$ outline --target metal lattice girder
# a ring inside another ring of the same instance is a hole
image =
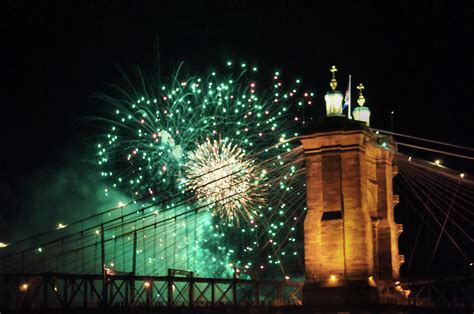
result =
[[[137,305],[142,305],[146,304],[146,299],[147,291],[148,291],[144,286],[144,284],[140,284],[140,282],[134,282],[134,284],[133,288],[135,291],[135,297],[134,304]]]
[[[459,273],[457,274],[449,274],[434,276],[413,278],[409,279],[407,278],[400,280],[400,285],[405,289],[409,289],[411,292],[409,296],[409,300],[413,305],[422,306],[427,306],[448,309],[470,309],[474,308],[474,274],[470,273]]]
[[[152,292],[153,300],[153,304],[157,306],[162,306],[166,305],[167,301],[167,292],[168,294],[167,287],[167,282],[163,281],[153,281]]]
[[[189,298],[188,299],[191,282],[178,282],[174,281],[172,284],[173,296],[173,306],[185,306],[190,305]]]
[[[96,304],[104,304],[104,302],[102,294],[100,293],[102,285],[102,278],[91,278],[87,280],[89,284],[88,286],[90,287],[89,291],[90,291],[89,297],[88,299],[89,303]]]
[[[108,282],[108,286],[110,290],[108,294],[109,298],[108,303],[110,304],[114,304],[115,299],[120,297],[121,300],[125,300],[126,293],[125,288],[126,290],[126,281],[124,280],[115,280],[111,278],[110,278]]]
[[[232,293],[233,283],[231,282],[228,283],[216,282],[214,286],[215,286],[215,295],[214,297],[216,301],[215,302],[216,305],[221,305],[232,304],[233,296],[231,295]]]
[[[276,290],[274,285],[270,285],[266,284],[267,285],[260,285],[259,294],[260,296],[259,303],[263,305],[273,305],[273,301],[277,298],[276,294]]]
[[[241,304],[253,305],[253,300],[255,295],[254,288],[252,284],[253,283],[243,282],[238,282],[236,285],[236,291],[238,303]]]
[[[161,307],[166,306],[221,306],[225,305],[248,306],[267,306],[302,305],[302,282],[254,280],[244,280],[236,278],[223,279],[190,277],[158,276],[135,276],[131,273],[111,276],[55,273],[46,274],[0,274],[0,311],[4,309],[37,309],[60,308],[89,308],[120,305]],[[464,276],[436,278],[416,280],[401,280],[402,287],[413,290],[410,296],[413,304],[421,306],[435,306],[447,308],[472,308],[474,295],[472,275]],[[384,300],[390,303],[390,287],[385,287],[380,289]],[[102,291],[105,285],[107,292]]]
[[[84,296],[84,288],[86,284],[86,282],[84,279],[74,280],[74,278],[71,282],[71,296],[69,300],[68,301],[68,306],[72,304],[72,303],[77,304],[81,302],[83,300]]]
[[[288,302],[287,306],[288,305],[301,305],[303,304],[302,299],[302,290],[303,286],[301,285],[299,286],[283,286],[283,300],[287,300]]]
[[[194,291],[195,289],[193,304],[195,306],[201,306],[212,305],[212,288],[213,284],[212,283],[200,282],[196,282],[194,285]]]

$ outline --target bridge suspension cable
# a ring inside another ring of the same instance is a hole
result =
[[[408,203],[420,218],[420,222],[411,253],[408,268],[412,265],[422,226],[429,228],[437,240],[429,257],[429,264],[433,263],[436,254],[444,234],[453,246],[466,261],[470,262],[472,258],[469,252],[473,242],[472,227],[472,219],[474,215],[472,208],[474,197],[474,182],[468,174],[461,174],[444,166],[408,156],[399,152],[395,152],[395,162],[399,167],[400,177],[394,183],[397,188],[402,195],[402,200]],[[423,205],[424,210],[422,213],[417,210],[418,206],[413,201]],[[464,237],[455,239],[454,234],[455,230]],[[454,229],[449,233],[447,229],[448,224]],[[434,226],[429,224],[430,220],[434,222]],[[436,231],[433,226],[440,227]]]
[[[465,146],[458,145],[440,141],[428,139],[420,137],[409,135],[394,132],[378,129],[371,129],[375,131],[376,132],[381,132],[379,133],[393,135],[406,138],[417,140],[424,142],[442,145],[443,146],[447,146],[464,150],[473,151],[474,151],[474,148]]]
[[[94,231],[102,225],[104,232],[115,231],[118,227],[122,232],[117,232],[112,239],[106,239],[105,242],[116,241],[122,239],[122,253],[116,254],[116,247],[114,247],[113,259],[122,258],[127,254],[123,240],[127,236],[131,235],[134,232],[143,230],[160,225],[165,225],[171,221],[175,221],[181,217],[194,212],[195,213],[199,211],[203,208],[212,206],[212,204],[207,204],[202,207],[194,208],[186,212],[181,212],[156,222],[156,217],[155,212],[151,213],[153,207],[171,202],[174,199],[179,197],[182,200],[165,208],[159,212],[167,212],[187,203],[193,196],[190,193],[186,194],[176,194],[168,199],[159,201],[146,206],[143,206],[137,210],[130,208],[128,213],[123,210],[132,205],[136,202],[132,201],[125,206],[116,207],[103,213],[98,214],[79,220],[68,226],[81,224],[80,230],[74,233],[66,234],[57,239],[46,242],[40,242],[28,248],[6,255],[2,256],[2,260],[16,256],[23,256],[27,253],[36,250],[41,250],[53,245],[58,245],[62,248],[56,254],[43,258],[45,264],[50,262],[55,258],[63,257],[80,251],[84,252],[87,248],[96,247],[100,243],[93,239],[94,235]],[[155,215],[155,221],[136,228],[137,223],[153,216]],[[83,225],[86,221],[101,217],[102,222],[89,225],[84,228]],[[13,249],[22,243],[26,243],[34,237],[29,237],[13,244],[9,248]],[[220,177],[215,180],[205,183],[207,185],[233,175],[238,175],[237,171],[226,176]],[[80,246],[69,250],[62,249],[64,245],[73,245],[80,242]],[[118,209],[122,212],[118,217],[113,217],[103,220]],[[82,269],[87,269],[83,263],[95,263],[97,258],[85,262],[82,254]],[[275,175],[267,184],[273,184],[277,183],[278,178]],[[269,172],[277,174],[277,172],[272,166]],[[261,163],[268,163],[275,158],[271,158]],[[298,155],[298,152],[292,151],[288,154]],[[302,159],[296,158],[297,163],[301,163]],[[146,209],[150,209],[150,214],[145,214]],[[55,234],[60,234],[64,229],[59,231],[55,231]],[[285,225],[289,229],[291,228],[291,224]],[[41,233],[38,237],[42,237],[45,233]],[[153,240],[156,242],[156,232]],[[289,236],[284,236],[285,242]],[[189,245],[187,245],[185,250],[189,250]],[[77,264],[77,258],[72,261]],[[132,218],[138,213],[139,217]],[[171,243],[167,246],[172,246],[176,244]],[[129,228],[133,225],[133,231]],[[215,203],[223,200],[217,200]],[[297,173],[301,175],[301,171]]]

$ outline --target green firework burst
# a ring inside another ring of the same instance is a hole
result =
[[[173,75],[169,85],[142,84],[140,88],[119,89],[119,96],[103,98],[114,107],[108,132],[98,145],[98,164],[107,183],[104,190],[107,195],[113,188],[145,202],[156,202],[180,196],[196,206],[209,205],[206,210],[216,214],[209,225],[202,230],[203,235],[192,240],[192,246],[198,250],[205,246],[214,252],[221,261],[249,272],[263,271],[269,268],[283,269],[282,262],[299,259],[300,249],[296,242],[298,225],[304,212],[304,186],[298,175],[301,164],[297,158],[296,142],[291,139],[297,136],[303,120],[301,116],[304,106],[311,102],[312,94],[301,90],[300,80],[285,82],[278,71],[266,77],[255,68],[243,64],[236,66],[229,62],[221,71],[211,71],[203,77],[183,75],[180,71]],[[206,233],[210,235],[211,240],[206,238]],[[233,221],[243,221],[236,225]],[[190,193],[193,198],[186,198]]]

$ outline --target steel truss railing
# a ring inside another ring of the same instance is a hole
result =
[[[138,276],[131,274],[99,275],[56,273],[46,273],[42,274],[0,274],[0,311],[10,309],[40,309],[121,307],[208,307],[231,306],[280,306],[303,305],[302,294],[303,282],[259,280],[246,280],[235,278],[226,279],[216,278],[201,278],[190,275],[183,277],[171,273],[167,276]],[[393,298],[396,294],[394,285],[380,288],[381,302],[387,304],[411,305],[416,307],[446,309],[474,309],[474,276],[470,274],[455,274],[420,278],[401,279],[398,287],[411,291],[407,299]]]
[[[65,308],[86,308],[124,306],[166,307],[181,306],[190,307],[215,306],[275,306],[302,305],[302,282],[231,279],[224,279],[170,276],[136,276],[131,274],[110,276],[58,273],[47,273],[45,274],[6,274],[0,275],[0,309],[42,309]]]
[[[443,308],[450,309],[474,309],[474,272],[466,273],[447,274],[435,276],[406,279],[401,280],[400,284],[405,287],[411,290],[410,297],[414,305],[425,307]]]

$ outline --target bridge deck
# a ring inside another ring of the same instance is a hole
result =
[[[174,306],[200,307],[229,306],[264,306],[301,305],[303,282],[256,280],[188,277],[168,276],[137,276],[129,274],[123,274],[108,276],[81,274],[48,273],[46,274],[12,274],[0,275],[0,308],[54,308],[79,307],[90,308],[106,306]]]
[[[54,273],[32,274],[18,273],[16,274],[0,274],[0,309],[33,310],[78,308],[87,309],[100,309],[106,307],[134,307],[139,308],[162,307],[217,308],[228,307],[250,308],[257,307],[278,307],[285,313],[284,307],[291,307],[290,313],[303,304],[302,296],[303,282],[262,280],[247,280],[236,278],[204,278],[188,276],[184,277],[172,275],[168,276],[145,276],[129,274],[117,274],[113,275]],[[451,274],[449,275],[402,279],[399,284],[404,288],[412,291],[406,303],[400,304],[399,300],[391,299],[386,286],[380,289],[381,304],[452,309],[474,309],[474,274]]]

